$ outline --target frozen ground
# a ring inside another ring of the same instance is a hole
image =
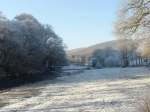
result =
[[[10,90],[0,92],[0,112],[6,111],[8,112],[17,111],[19,112],[23,111],[31,112],[68,112],[134,112],[136,106],[142,99],[150,88],[150,71],[146,68],[142,68],[111,68],[95,70],[86,70],[82,73],[60,77],[55,80],[44,81],[36,84],[25,85],[25,86],[14,88]]]

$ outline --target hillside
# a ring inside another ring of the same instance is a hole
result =
[[[115,40],[111,40],[113,41],[109,41],[107,42],[101,43],[87,47],[83,48],[72,49],[72,50],[67,51],[67,55],[70,56],[74,55],[77,56],[91,56],[93,52],[97,49],[103,49],[108,47],[116,49],[118,48],[118,42]]]

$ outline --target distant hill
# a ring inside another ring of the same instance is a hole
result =
[[[109,46],[109,48],[118,49],[118,42],[115,40],[111,40],[113,41],[109,41],[102,43],[101,43],[87,47],[83,48],[72,49],[72,50],[67,51],[67,56],[70,56],[68,57],[73,56],[86,56],[90,57],[92,55],[95,50],[100,49],[108,48]]]

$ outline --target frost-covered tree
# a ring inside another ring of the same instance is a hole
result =
[[[45,37],[42,34],[44,30],[42,26],[32,15],[27,14],[23,14],[16,16],[14,21],[15,21],[20,24],[20,25],[24,27],[23,28],[24,32],[22,31],[24,39],[23,47],[26,51],[26,55],[28,58],[29,59],[25,62],[28,64],[29,67],[29,65],[36,69],[39,68],[37,69],[41,68],[42,65],[43,67],[43,62],[41,61],[43,61],[45,57],[44,50],[45,52],[44,47],[43,45],[47,43],[42,43],[45,42],[41,40]]]
[[[140,46],[143,40],[143,42],[142,46],[143,46],[143,52],[145,52],[141,54],[143,54],[150,55],[150,48],[149,45],[145,44],[145,41],[150,43],[150,0],[124,0],[122,4],[120,9],[119,10],[118,18],[115,25],[115,32],[119,38],[134,39],[139,40]],[[149,50],[147,50],[148,48]]]
[[[103,67],[107,67],[120,66],[121,58],[120,52],[111,48],[106,48],[104,49],[99,49],[94,52],[92,58],[94,59],[95,65],[95,67],[97,63],[98,64]]]
[[[100,49],[98,49],[94,51],[93,56],[92,56],[94,60],[93,61],[95,62],[94,66],[97,66],[97,64],[100,66],[105,66],[104,62],[105,60],[105,54],[104,50]]]
[[[49,25],[44,25],[42,24],[35,18],[32,15],[23,13],[25,14],[22,14],[18,15],[12,20],[10,20],[5,17],[1,14],[0,15],[0,67],[13,76],[15,75],[15,76],[34,73],[40,71],[42,71],[42,69],[47,67],[47,65],[52,66],[61,65],[66,62],[65,53],[62,39],[58,36],[54,32]]]
[[[56,34],[54,34],[56,33],[50,30],[47,30],[49,35],[50,35],[50,36],[47,41],[46,44],[47,42],[47,47],[48,57],[47,55],[48,59],[48,62],[49,66],[58,65],[62,65],[66,64],[67,60],[66,59],[66,55],[64,49],[64,45],[61,38]],[[50,26],[46,26],[46,29],[50,29]]]

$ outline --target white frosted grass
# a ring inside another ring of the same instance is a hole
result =
[[[20,111],[45,112],[85,112],[83,111],[90,112],[134,112],[138,100],[142,98],[150,88],[150,72],[147,68],[141,67],[136,68],[111,68],[95,70],[86,70],[82,73],[60,77],[55,80],[51,81],[46,81],[35,84],[32,84],[12,89],[6,92],[0,93],[0,102],[5,100],[6,104],[1,107],[0,111],[11,111],[16,110]]]

